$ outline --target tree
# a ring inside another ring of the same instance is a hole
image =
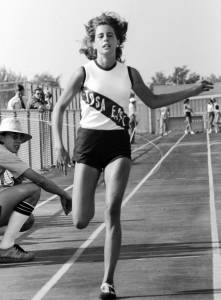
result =
[[[173,72],[172,75],[166,76],[165,76],[163,72],[156,72],[154,77],[150,78],[152,79],[151,86],[158,85],[166,85],[177,84],[175,85],[184,84],[188,84],[197,82],[200,78],[200,75],[194,72],[189,74],[190,70],[185,65],[181,67],[175,67]]]
[[[188,78],[185,80],[185,83],[188,84],[195,83],[200,80],[200,75],[194,72],[194,73],[189,74]]]
[[[215,74],[211,74],[211,75],[207,77],[207,80],[211,81],[213,83],[217,82],[221,82],[221,76],[216,76]]]
[[[187,77],[187,75],[189,71],[189,69],[187,69],[187,66],[183,66],[181,67],[175,67],[174,71],[171,77],[173,83],[178,84],[176,85],[180,84],[184,84]]]
[[[155,85],[165,85],[168,79],[164,74],[163,72],[156,72],[154,77],[150,78],[152,79],[152,84]]]
[[[60,76],[55,77],[52,75],[46,72],[43,73],[35,75],[31,81],[34,83],[36,83],[38,85],[46,85],[54,87],[60,87]]]
[[[0,67],[0,82],[16,82],[14,81],[18,82],[22,82],[27,80],[27,77],[26,77],[21,74],[17,74],[14,72],[10,70],[7,70],[6,67]]]

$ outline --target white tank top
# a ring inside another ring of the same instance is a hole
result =
[[[124,63],[117,62],[115,66],[108,70],[101,68],[93,59],[86,64],[84,65],[85,73],[85,80],[82,88],[81,97],[81,119],[80,123],[81,127],[90,129],[111,130],[128,128],[127,127],[129,123],[128,112],[129,99],[131,90],[131,82],[128,71],[128,67]]]

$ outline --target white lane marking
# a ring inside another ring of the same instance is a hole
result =
[[[137,148],[135,148],[132,152],[132,153],[136,153],[135,152],[140,150],[150,144],[151,144],[159,139],[163,138],[160,136],[159,136],[154,139],[149,141],[148,139],[148,143],[146,143]]]
[[[215,252],[219,254],[219,240],[218,233],[217,220],[215,203],[214,186],[213,175],[212,168],[211,151],[210,138],[208,132],[207,133],[207,143],[208,163],[208,169],[209,183],[209,187],[210,215],[211,229],[211,233],[213,249]]]
[[[99,234],[105,228],[105,224],[103,222],[89,237],[80,247],[66,263],[51,277],[33,297],[31,300],[41,300],[48,292],[72,266],[81,255],[86,248],[94,241]],[[158,162],[152,169],[141,181],[124,200],[122,204],[122,206],[126,206],[125,205],[132,197],[135,193],[149,177],[153,174],[155,170],[162,162],[173,150],[181,141],[184,137],[186,135],[183,135],[166,153]]]
[[[59,280],[69,269],[76,261],[81,255],[84,251],[96,238],[99,234],[105,228],[105,224],[103,222],[89,237],[77,250],[71,257],[49,280],[33,297],[32,300],[38,300],[43,299],[43,298],[47,293]]]
[[[157,163],[151,170],[140,182],[124,200],[122,204],[124,206],[137,191],[144,183],[155,171],[161,164],[163,161],[173,150],[182,140],[184,138],[185,134],[178,139],[178,140],[166,153]]]
[[[213,272],[213,282],[214,300],[221,300],[221,295],[219,291],[221,287],[221,260],[219,244],[219,239],[217,221],[216,209],[215,202],[214,187],[213,174],[212,169],[211,150],[210,139],[208,131],[207,132],[207,142],[208,162],[208,166],[209,186],[209,190],[210,218],[211,228],[212,250]]]

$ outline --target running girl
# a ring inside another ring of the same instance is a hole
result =
[[[81,121],[74,153],[75,169],[73,191],[73,221],[78,230],[86,227],[94,216],[95,205],[94,201],[96,187],[100,174],[104,172],[106,195],[105,200],[106,204],[105,213],[106,233],[104,251],[104,274],[101,286],[100,299],[116,299],[114,284],[114,273],[121,247],[121,205],[130,172],[131,162],[131,152],[130,139],[128,131],[129,127],[128,107],[131,89],[148,107],[154,108],[165,106],[198,94],[204,90],[211,89],[212,85],[205,81],[186,90],[170,94],[154,95],[144,82],[140,74],[135,68],[129,67],[122,61],[122,49],[126,38],[128,23],[114,13],[104,13],[90,20],[86,26],[86,35],[80,52],[86,55],[89,60],[84,66],[80,66],[73,74],[65,90],[56,104],[53,115],[55,145],[58,163],[67,165],[71,162],[68,153],[64,147],[62,139],[62,127],[64,111],[68,105],[77,94],[81,94]]]

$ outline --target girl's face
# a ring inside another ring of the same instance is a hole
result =
[[[116,35],[113,28],[109,25],[100,25],[96,27],[95,38],[93,45],[96,50],[98,55],[109,55],[114,57],[115,59],[116,55],[116,50],[118,42]]]
[[[6,132],[3,136],[2,134],[2,139],[1,139],[4,144],[4,145],[9,151],[13,153],[17,153],[23,140],[23,138],[22,134],[13,132]]]

